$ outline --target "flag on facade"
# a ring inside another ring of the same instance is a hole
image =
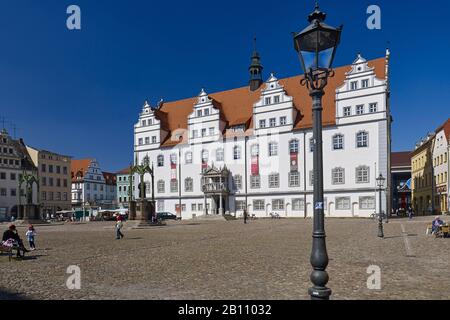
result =
[[[177,165],[175,161],[171,160],[171,178],[172,182],[173,180],[177,180]]]
[[[290,171],[293,172],[298,172],[298,153],[291,153],[290,158]]]
[[[259,156],[254,156],[252,157],[251,166],[251,174],[254,176],[259,175]]]

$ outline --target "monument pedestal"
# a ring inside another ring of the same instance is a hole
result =
[[[136,220],[136,201],[130,201],[129,204],[129,220]]]
[[[48,223],[40,218],[39,205],[27,204],[25,205],[20,205],[18,211],[18,224],[48,224]]]

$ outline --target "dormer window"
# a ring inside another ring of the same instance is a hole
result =
[[[204,111],[204,115],[207,116],[209,115],[209,109],[205,109]]]
[[[157,137],[156,136],[152,136],[152,144],[156,144],[157,142]]]
[[[271,103],[271,97],[266,97],[265,100],[265,105],[270,105]]]
[[[152,119],[149,119],[148,121],[148,125],[152,125],[153,124]]]
[[[198,117],[202,117],[202,110],[197,110],[197,115]]]
[[[368,88],[369,86],[369,81],[368,79],[364,79],[363,81],[362,79],[362,88]]]
[[[280,103],[280,96],[278,95],[274,97],[274,103]]]
[[[142,126],[146,126],[146,120],[142,120]]]
[[[350,86],[351,90],[357,90],[358,88],[358,82],[356,81],[354,81],[350,83]]]

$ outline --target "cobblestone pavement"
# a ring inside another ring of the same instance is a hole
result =
[[[167,227],[148,229],[131,229],[133,221],[126,223],[124,240],[116,240],[112,222],[95,222],[88,224],[37,226],[37,251],[27,254],[28,259],[9,262],[6,255],[0,256],[0,299],[249,299],[306,299],[311,269],[309,262],[311,243],[312,222],[308,220],[255,220],[244,226],[243,221],[191,222],[169,222]],[[342,219],[326,220],[328,252],[331,260],[328,269],[330,276],[329,286],[333,291],[333,299],[450,299],[450,239],[438,239],[425,235],[426,225],[432,218],[428,217],[412,220],[391,220],[385,227],[385,239],[377,238],[377,224],[374,220]],[[381,269],[382,290],[367,290],[367,268],[371,265],[378,265]],[[74,264],[81,268],[81,290],[70,290],[66,288],[67,267]],[[0,226],[0,232],[7,228],[7,223]],[[24,238],[25,228],[19,228],[20,233]]]

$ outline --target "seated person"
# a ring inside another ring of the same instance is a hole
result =
[[[17,244],[19,248],[17,251],[17,257],[19,257],[21,256],[20,252],[22,249],[23,253],[30,251],[25,248],[21,239],[17,232],[15,225],[14,226],[13,224],[9,226],[8,230],[5,231],[3,235],[2,241],[6,242],[7,241],[10,239],[13,239]]]
[[[440,227],[444,225],[444,223],[440,218],[439,216],[435,216],[437,217],[433,220],[432,225],[432,234],[433,234],[437,231],[438,231]]]

